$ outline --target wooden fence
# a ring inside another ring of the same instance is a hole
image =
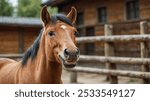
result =
[[[118,83],[118,76],[123,76],[141,78],[144,84],[145,83],[150,83],[150,75],[149,68],[150,62],[148,48],[148,44],[146,43],[150,42],[150,35],[146,35],[148,34],[148,24],[146,21],[142,21],[140,24],[141,35],[113,35],[113,26],[111,25],[105,25],[105,36],[101,36],[83,37],[77,38],[77,42],[79,43],[100,42],[104,42],[105,44],[104,50],[105,52],[105,56],[93,56],[81,55],[80,57],[80,61],[87,62],[98,62],[105,63],[106,69],[100,69],[88,67],[76,67],[72,69],[66,69],[66,70],[71,72],[70,80],[72,83],[76,83],[77,81],[77,72],[81,72],[92,73],[108,75],[111,84],[112,83]],[[118,57],[114,56],[114,42],[128,42],[130,41],[134,42],[138,42],[140,43],[141,51],[141,57],[137,58],[129,57]],[[116,64],[133,64],[140,65],[141,69],[141,71],[133,71],[121,70],[117,70],[117,68]],[[22,54],[4,54],[6,55],[1,54],[0,57],[15,58],[21,58],[22,56]]]
[[[105,25],[105,30],[104,28],[105,34],[105,36],[99,36],[85,37],[81,37],[77,39],[78,43],[97,42],[102,42],[106,43],[104,45],[105,56],[89,56],[81,55],[80,57],[80,61],[87,62],[93,62],[91,61],[105,63],[106,69],[99,69],[87,67],[78,67],[71,69],[66,69],[71,72],[71,76],[70,80],[72,83],[76,83],[77,81],[77,72],[83,72],[90,73],[103,74],[108,75],[111,84],[112,82],[113,84],[118,83],[118,76],[124,76],[131,77],[142,78],[143,83],[150,83],[150,74],[149,69],[150,61],[148,49],[148,44],[146,43],[150,42],[150,35],[146,35],[148,34],[148,22],[144,21],[143,21],[141,22],[140,23],[140,30],[141,35],[113,35],[113,26],[111,25]],[[124,57],[115,57],[114,54],[115,54],[114,47],[114,43],[117,42],[131,42],[129,41],[135,42],[139,42],[141,50],[141,57],[137,58],[136,58],[128,57],[130,58]],[[133,71],[117,70],[117,68],[116,64],[132,64],[139,65],[139,66],[141,69],[141,71]]]

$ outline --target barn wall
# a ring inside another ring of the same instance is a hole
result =
[[[150,0],[140,0],[140,16],[141,14],[140,18],[143,19],[150,19]]]
[[[107,23],[110,23],[115,24],[116,27],[114,28],[115,30],[115,34],[133,34],[139,34],[139,21],[137,20],[145,20],[150,19],[150,1],[148,0],[140,0],[140,18],[136,20],[127,20],[126,17],[126,13],[125,8],[126,10],[125,3],[126,5],[126,0],[115,0],[115,3],[114,0],[77,0],[77,1],[66,5],[61,8],[60,7],[60,11],[65,12],[65,13],[69,12],[70,8],[73,6],[75,6],[76,7],[78,12],[84,12],[84,27],[93,26],[95,27],[95,31],[96,35],[103,35],[104,33],[104,29],[103,25],[105,24],[101,24],[97,22],[97,8],[100,7],[106,6],[107,8],[108,20]]]
[[[76,7],[78,12],[84,12],[85,16],[84,17],[85,22],[84,24],[88,26],[90,25],[94,25],[97,24],[97,8],[100,7],[106,6],[107,8],[108,19],[108,23],[118,22],[127,21],[125,15],[126,17],[125,8],[126,10],[125,6],[126,0],[115,0],[115,3],[114,0],[77,0],[76,2],[70,3],[64,6],[59,8],[59,9],[61,12],[65,12],[65,13],[69,12],[70,8],[73,6],[75,6]],[[139,0],[140,2],[140,19],[149,19],[150,17],[150,1],[148,0]]]
[[[0,54],[9,53],[18,53],[18,32],[16,31],[0,31]]]
[[[39,27],[38,29],[36,29],[28,31],[26,30],[24,33],[24,51],[25,51],[31,46],[38,35],[40,31]]]
[[[25,51],[26,51],[28,47],[32,45],[33,42],[39,33],[40,32],[40,28],[39,27],[33,28],[35,27],[31,28],[33,27],[24,27],[12,26],[14,27],[10,26],[0,26],[0,54],[9,54],[14,53],[12,54],[16,53],[20,53],[20,49],[18,48],[23,48],[21,49],[23,53]]]

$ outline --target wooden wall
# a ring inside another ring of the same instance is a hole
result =
[[[140,15],[141,15],[140,18],[143,19],[150,19],[150,0],[140,0],[140,12],[141,10]]]
[[[18,33],[14,31],[0,31],[0,53],[17,53],[18,51],[19,46],[18,43]]]
[[[36,27],[35,28],[33,27],[22,27],[14,26],[0,25],[0,54],[4,54],[17,53],[21,53],[25,51],[33,42],[37,36],[40,31],[40,28]]]
[[[25,31],[24,36],[24,51],[28,49],[32,44],[40,32],[40,31],[39,27],[38,29],[34,29],[33,31],[33,29],[28,32],[27,30]]]
[[[126,18],[126,11],[125,13],[126,9],[125,4],[126,4],[126,0],[114,0],[116,1],[112,0],[76,0],[76,2],[73,2],[68,4],[64,6],[59,8],[59,9],[61,12],[65,12],[65,13],[69,12],[70,8],[73,6],[75,6],[78,12],[84,12],[84,23],[85,21],[84,25],[87,26],[94,25],[98,23],[97,20],[97,8],[100,7],[106,6],[107,8],[108,19],[108,23],[120,22],[127,21]],[[139,0],[140,4],[140,19],[149,19],[150,17],[150,0]]]

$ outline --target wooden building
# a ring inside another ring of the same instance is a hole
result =
[[[21,53],[23,52],[32,44],[36,37],[39,33],[42,26],[40,20],[35,18],[21,18],[5,17],[0,17],[0,54]]]
[[[75,6],[78,12],[78,15],[76,23],[79,33],[80,31],[81,36],[89,36],[104,35],[104,24],[108,23],[113,25],[114,30],[114,34],[139,34],[140,32],[139,27],[140,29],[139,22],[142,20],[150,20],[150,0],[48,0],[41,5],[55,6],[58,7],[59,12],[67,13],[73,5],[74,6]],[[134,44],[130,43],[129,44],[119,43],[120,44],[118,49],[118,44],[115,46],[117,47],[115,51],[118,51],[115,53],[118,53],[127,56],[131,54],[137,56],[137,52],[139,55],[139,47],[135,42]],[[101,43],[97,43],[95,44],[91,43],[87,43],[80,49],[83,54],[96,54],[103,55],[103,44]],[[130,49],[131,50],[126,50],[126,49]]]

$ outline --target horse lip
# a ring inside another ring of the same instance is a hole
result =
[[[72,68],[76,66],[76,64],[65,64],[63,65],[67,68]]]
[[[76,66],[76,62],[75,64],[71,64],[67,63],[66,62],[61,56],[60,54],[59,57],[63,63],[64,67],[68,68],[72,68]]]

